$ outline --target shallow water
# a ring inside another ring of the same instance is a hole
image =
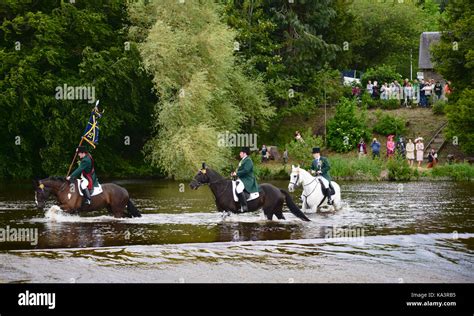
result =
[[[0,242],[0,282],[473,282],[474,242],[474,187],[472,183],[417,182],[404,183],[372,182],[349,182],[341,184],[344,209],[336,213],[309,214],[310,222],[303,222],[287,212],[285,221],[267,221],[261,212],[230,216],[224,219],[215,210],[213,195],[207,187],[193,191],[177,182],[158,180],[115,181],[126,187],[143,216],[139,218],[115,219],[104,211],[81,215],[69,215],[47,207],[46,211],[36,211],[30,184],[0,185],[0,229],[22,228],[37,229],[38,235],[37,243],[29,241],[17,242],[8,241]],[[288,181],[273,181],[278,187],[286,188]],[[298,203],[299,190],[293,194]],[[331,232],[343,234],[332,238]]]

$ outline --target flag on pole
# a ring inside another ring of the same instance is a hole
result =
[[[98,119],[102,116],[98,109],[96,104],[96,106],[92,111],[89,120],[87,124],[83,135],[83,139],[89,143],[93,148],[96,148],[96,144],[98,144],[99,138],[99,130]]]

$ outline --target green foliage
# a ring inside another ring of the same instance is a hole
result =
[[[425,8],[416,5],[416,1],[398,1],[352,0],[349,13],[354,16],[349,29],[349,35],[356,29],[356,36],[349,37],[350,51],[355,69],[365,69],[384,64],[393,66],[396,71],[406,77],[410,75],[410,50],[413,54],[412,60],[415,66],[418,60],[418,52],[420,33],[427,31],[438,31],[438,14],[434,14],[432,5]]]
[[[445,109],[448,119],[447,136],[450,138],[456,137],[458,143],[463,151],[468,154],[474,154],[474,89],[464,89],[456,103],[450,103]]]
[[[148,33],[139,47],[145,68],[153,75],[153,80],[159,100],[155,110],[156,115],[157,135],[146,146],[147,156],[152,164],[163,169],[167,175],[179,179],[191,177],[203,160],[219,171],[225,168],[230,157],[232,148],[218,145],[219,134],[227,131],[235,133],[245,126],[244,133],[257,132],[265,129],[274,113],[266,98],[259,79],[253,79],[245,75],[243,67],[237,64],[234,55],[234,38],[236,34],[221,21],[219,14],[220,6],[213,1],[189,2],[182,3],[172,0],[153,2],[143,8],[143,4],[135,4],[129,7],[135,22],[143,17],[156,19],[143,27],[148,28]],[[145,31],[136,29],[133,33],[142,35]]]
[[[101,121],[100,145],[93,151],[99,175],[123,174],[145,169],[141,149],[152,126],[151,115],[155,98],[150,91],[152,86],[149,77],[141,70],[139,54],[133,44],[128,51],[124,49],[124,43],[128,40],[123,31],[128,21],[123,1],[99,1],[85,0],[75,5],[61,1],[20,2],[16,1],[1,2],[0,9],[2,16],[0,27],[0,92],[0,136],[2,143],[0,150],[0,177],[28,178],[50,174],[65,175],[90,114],[93,105],[83,100],[63,100],[55,98],[55,89],[59,86],[91,86],[95,88],[95,97],[100,99],[101,107],[107,111]],[[125,136],[130,136],[130,146],[123,145]]]
[[[377,110],[376,114],[377,121],[372,130],[376,133],[387,136],[392,134],[395,135],[401,135],[405,134],[406,130],[406,121],[402,118],[392,115],[388,113],[383,113],[379,110]]]
[[[296,163],[303,167],[309,167],[311,163],[312,159],[311,151],[313,147],[323,147],[323,140],[321,136],[317,136],[313,135],[312,130],[308,129],[307,131],[302,133],[302,135],[304,142],[296,141],[294,140],[288,143],[285,147],[288,151],[289,158],[293,160]]]
[[[370,135],[369,128],[368,130],[364,109],[358,111],[355,101],[342,98],[340,102],[337,106],[335,115],[328,123],[328,128],[327,141],[328,147],[338,152],[346,152],[355,148],[360,139],[360,138],[369,139]]]
[[[356,180],[376,180],[379,178],[380,174],[383,169],[383,161],[379,159],[373,159],[366,157],[361,159],[353,158],[349,158],[337,156],[333,157],[330,157],[331,171],[331,176],[335,178],[348,178]]]
[[[440,20],[442,34],[440,42],[431,48],[433,59],[436,66],[436,70],[446,78],[451,81],[454,88],[453,93],[450,97],[450,101],[456,99],[465,88],[473,88],[474,78],[474,36],[472,36],[472,31],[474,23],[474,8],[471,0],[458,0],[456,1],[449,1],[445,12]]]
[[[378,86],[381,87],[384,82],[390,83],[395,80],[401,82],[402,76],[397,72],[393,66],[383,65],[383,64],[374,68],[370,68],[362,75],[361,82],[362,86],[366,88],[367,82],[370,80],[373,84],[375,80],[378,82]]]
[[[432,107],[433,114],[438,115],[444,115],[445,113],[446,103],[447,102],[443,100],[439,100],[435,102]]]
[[[438,165],[434,168],[430,170],[433,177],[448,177],[454,180],[465,180],[470,181],[474,180],[474,166],[467,163],[460,163],[456,164],[452,164]]]
[[[405,158],[398,155],[397,154],[387,162],[388,176],[389,180],[394,181],[408,181],[414,177],[413,169],[409,165]]]

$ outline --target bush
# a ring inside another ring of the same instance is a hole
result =
[[[451,138],[456,137],[462,150],[467,154],[470,155],[474,154],[474,89],[464,89],[456,103],[446,106],[446,113],[448,118],[447,137]]]
[[[397,135],[404,134],[406,131],[406,121],[402,118],[385,113],[378,110],[376,113],[377,121],[373,128],[374,132],[385,136],[390,134]]]
[[[354,100],[349,100],[343,97],[337,106],[335,115],[328,123],[328,129],[327,140],[328,146],[337,152],[346,152],[354,149],[361,138],[369,140],[370,132],[367,126],[365,115],[365,110],[359,111]]]
[[[389,180],[394,181],[408,181],[414,176],[413,171],[410,167],[406,159],[398,155],[392,158],[387,162],[388,176]]]
[[[443,100],[437,100],[432,107],[432,110],[433,114],[438,115],[444,115],[445,113],[446,102]]]
[[[323,147],[323,140],[321,136],[314,136],[310,127],[306,131],[302,133],[303,142],[296,141],[292,141],[285,146],[288,152],[289,159],[292,159],[296,164],[300,164],[302,167],[310,164],[312,159],[311,152],[313,147]],[[284,149],[283,147],[282,151],[283,153]]]
[[[362,94],[361,101],[362,106],[364,106],[369,109],[374,108],[376,108],[378,105],[377,101],[372,98],[367,92],[365,92]]]
[[[454,180],[474,180],[474,166],[467,163],[461,163],[457,164],[451,164],[439,165],[432,169],[431,168],[431,173],[433,177],[448,177]]]
[[[365,88],[369,79],[373,82],[377,80],[379,87],[385,82],[391,82],[395,80],[400,81],[402,80],[402,76],[398,73],[397,73],[393,67],[385,65],[382,65],[374,68],[370,68],[362,75],[361,82],[362,86]]]
[[[396,99],[389,99],[387,100],[380,100],[379,107],[383,109],[390,110],[396,109],[400,108],[400,100]]]
[[[360,159],[354,158],[330,157],[329,160],[330,160],[331,170],[330,169],[331,176],[338,178],[339,177],[347,177],[356,179],[367,180],[374,180],[378,178],[383,168],[383,161],[379,159],[374,159],[366,158]]]

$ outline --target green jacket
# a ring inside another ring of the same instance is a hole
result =
[[[332,180],[329,174],[330,166],[329,162],[327,158],[321,156],[319,159],[319,163],[316,162],[316,159],[314,159],[311,166],[311,170],[317,171],[320,170],[323,177],[329,181],[331,181]]]
[[[236,173],[238,177],[243,183],[247,192],[251,193],[258,192],[259,190],[253,170],[253,163],[250,157],[246,157],[239,162],[239,165]]]
[[[87,172],[85,173],[90,173],[92,169],[92,162],[89,156],[87,155],[81,159],[79,167],[72,172],[71,177],[73,179],[80,178],[83,171]],[[93,187],[97,187],[99,186],[97,177],[96,176],[95,171],[94,171],[91,176],[93,181]]]

